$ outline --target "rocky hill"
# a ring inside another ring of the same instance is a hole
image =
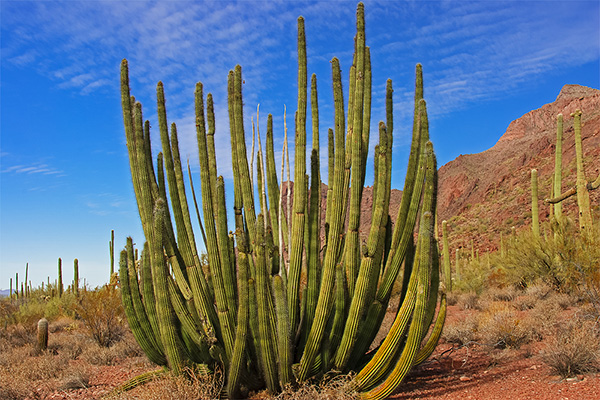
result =
[[[542,202],[549,197],[554,169],[554,153],[556,138],[556,116],[562,112],[564,119],[563,142],[563,192],[573,186],[576,178],[574,134],[572,113],[577,109],[582,109],[582,135],[587,179],[595,179],[600,172],[600,90],[576,85],[565,85],[555,101],[530,112],[510,123],[505,133],[492,148],[477,154],[462,155],[439,168],[438,203],[438,224],[448,219],[450,247],[470,247],[471,240],[480,252],[497,249],[501,231],[506,235],[511,233],[513,225],[517,230],[530,226],[531,219],[530,170],[536,168],[538,172],[540,222],[546,221],[549,216],[550,207]],[[369,231],[372,205],[372,187],[366,186],[361,206],[361,236],[366,237]],[[390,202],[390,214],[395,222],[403,192],[393,189]],[[563,202],[565,213],[575,219],[577,214],[576,196]],[[592,191],[591,204],[596,213],[600,212],[600,190]],[[321,184],[322,208],[322,221],[325,217],[327,185]],[[284,183],[284,210],[287,196],[287,183]]]
[[[554,167],[554,153],[556,137],[556,116],[562,112],[564,119],[563,152],[563,191],[573,186],[576,178],[574,137],[572,113],[577,109],[582,109],[582,136],[586,177],[591,180],[598,176],[600,169],[600,90],[576,85],[565,85],[555,101],[530,112],[509,124],[505,133],[493,147],[481,153],[461,156],[439,168],[438,215],[439,221],[446,219],[449,223],[451,248],[469,247],[472,238],[476,247],[483,251],[497,248],[500,232],[509,233],[514,225],[518,229],[529,225],[531,220],[530,169],[537,168],[539,176],[539,194],[541,199],[550,197],[551,184]],[[576,198],[572,197],[563,203],[567,214],[576,219],[577,208]],[[539,201],[540,221],[546,221],[549,215],[549,206]],[[596,190],[591,197],[592,208],[599,212],[600,194]]]

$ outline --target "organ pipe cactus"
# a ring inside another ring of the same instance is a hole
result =
[[[283,193],[292,187],[278,181],[274,154],[272,116],[268,115],[265,153],[259,136],[255,181],[248,160],[255,157],[247,152],[244,128],[241,66],[234,67],[227,80],[233,179],[234,235],[228,233],[224,179],[218,175],[214,144],[221,133],[215,131],[212,95],[205,97],[202,83],[195,85],[196,132],[199,154],[201,206],[197,208],[209,265],[203,270],[192,227],[175,123],[168,129],[164,85],[157,85],[157,105],[162,151],[154,162],[151,149],[149,123],[143,121],[141,105],[130,95],[128,61],[121,64],[121,95],[124,123],[133,185],[146,242],[136,269],[131,238],[121,256],[119,271],[124,308],[134,336],[151,360],[178,372],[187,362],[212,368],[220,364],[226,373],[225,395],[235,397],[261,387],[276,393],[286,386],[328,373],[357,371],[353,385],[367,399],[383,399],[398,387],[412,367],[424,361],[433,352],[445,319],[445,294],[438,305],[439,258],[434,231],[437,179],[437,167],[429,133],[421,65],[417,65],[412,145],[402,201],[393,230],[389,214],[392,164],[392,82],[386,82],[386,122],[379,122],[379,141],[375,153],[375,184],[371,222],[367,232],[360,232],[361,204],[369,142],[371,93],[370,53],[365,41],[364,6],[360,3],[357,10],[357,30],[347,109],[344,103],[339,59],[332,58],[334,125],[329,134],[329,182],[325,219],[321,222],[319,142],[316,76],[312,75],[310,97],[308,93],[307,58],[304,19],[298,18],[298,103],[295,121],[295,152],[292,214],[282,210]],[[399,309],[393,326],[385,341],[371,346],[385,316],[396,279],[404,281]],[[307,105],[311,101],[312,139],[310,175],[306,167]],[[420,223],[416,250],[412,243],[417,219]],[[305,268],[307,281],[300,279]],[[321,244],[322,227],[326,235]]]

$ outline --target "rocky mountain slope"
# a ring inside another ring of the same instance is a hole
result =
[[[573,186],[576,178],[574,137],[572,113],[577,109],[582,109],[582,138],[586,176],[590,180],[598,176],[600,169],[600,90],[576,85],[565,85],[555,101],[530,112],[509,124],[505,133],[493,147],[481,153],[461,156],[439,168],[438,217],[440,222],[445,219],[449,221],[450,248],[470,247],[471,238],[481,251],[497,248],[500,233],[509,234],[513,226],[519,229],[529,225],[531,220],[530,169],[537,168],[539,176],[539,195],[542,199],[550,197],[552,177],[554,170],[554,153],[556,138],[556,116],[562,112],[564,119],[563,152],[563,191]],[[577,210],[576,198],[572,197],[562,204],[568,215],[576,220]],[[539,206],[541,223],[549,217],[549,206],[540,200]],[[600,192],[595,190],[591,197],[592,208],[599,212]]]
[[[563,140],[563,192],[574,185],[576,177],[574,133],[572,113],[577,109],[582,109],[582,135],[587,179],[595,179],[600,172],[600,90],[576,85],[565,85],[554,102],[531,111],[509,124],[505,133],[492,148],[477,154],[462,155],[439,168],[438,201],[438,225],[443,220],[448,220],[451,252],[458,247],[470,248],[472,239],[474,246],[482,252],[498,249],[501,231],[505,236],[511,233],[513,226],[518,230],[528,227],[531,221],[531,207],[530,170],[536,168],[538,172],[540,222],[548,221],[550,206],[542,201],[551,196],[550,190],[554,168],[554,153],[556,138],[556,118],[559,113],[563,114],[564,121]],[[372,204],[372,187],[366,186],[361,206],[361,235],[364,239],[369,232]],[[401,190],[393,190],[390,202],[390,214],[395,222],[402,195]],[[576,196],[562,203],[565,214],[576,220],[577,212]],[[592,191],[591,204],[596,214],[600,213],[600,190]],[[327,186],[322,183],[321,192],[323,208],[321,218],[325,218]],[[287,183],[284,183],[283,206],[286,210]]]

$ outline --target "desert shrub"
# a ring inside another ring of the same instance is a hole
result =
[[[360,398],[357,392],[352,390],[351,383],[352,375],[338,375],[329,379],[325,379],[318,385],[307,382],[299,384],[299,387],[288,387],[274,399],[281,400],[327,400],[331,399],[348,400],[352,400]]]
[[[509,286],[501,288],[497,287],[491,287],[483,293],[482,298],[493,301],[499,301],[510,302],[514,300],[523,292],[517,288],[513,286]]]
[[[479,315],[479,331],[481,339],[484,343],[497,348],[518,348],[522,345],[531,341],[532,333],[527,324],[523,324],[523,318],[520,318],[515,310],[506,303],[491,303],[489,307]]]
[[[79,297],[75,310],[79,318],[84,322],[85,326],[95,341],[101,346],[108,347],[119,340],[123,335],[125,331],[125,321],[124,311],[121,302],[120,293],[111,285],[106,285],[101,288],[91,291],[82,291]]]
[[[469,316],[463,320],[448,322],[446,322],[443,330],[442,337],[447,343],[451,343],[459,345],[464,345],[477,340],[477,331],[478,327],[477,318],[474,316]]]
[[[457,296],[456,304],[460,309],[467,310],[473,310],[477,309],[478,310],[481,308],[479,296],[477,294],[470,292],[472,293],[463,293]]]
[[[489,277],[492,270],[488,267],[487,262],[482,262],[476,259],[467,261],[463,259],[464,260],[459,260],[460,277],[454,276],[453,289],[464,293],[473,293],[480,294],[485,290],[488,285]]]
[[[511,304],[516,310],[520,311],[524,311],[532,309],[535,307],[538,300],[533,296],[525,294],[517,297],[511,303]]]
[[[564,378],[571,377],[581,373],[600,371],[600,337],[595,333],[593,324],[583,322],[580,320],[573,320],[566,324],[560,324],[557,328],[555,334],[549,340],[547,347],[543,352],[542,359],[551,368],[553,372]]]
[[[170,372],[129,392],[111,397],[111,399],[128,400],[209,400],[218,399],[223,388],[224,378],[222,372],[218,370],[214,372],[199,369],[185,368],[182,374],[176,375]]]
[[[548,287],[557,292],[579,295],[592,304],[597,304],[600,312],[600,246],[598,242],[600,238],[600,231],[597,226],[595,231],[587,235],[580,234],[578,226],[571,220],[565,217],[560,224],[555,222],[552,226],[553,234],[537,239],[529,230],[525,230],[512,239],[505,257],[496,257],[494,266],[500,271],[499,275],[504,277],[504,284],[511,285],[520,285],[538,296],[546,296],[549,292]]]
[[[84,389],[89,387],[89,383],[91,374],[89,368],[84,368],[80,365],[75,368],[75,367],[68,368],[64,373],[59,386],[58,390],[65,390]]]
[[[83,349],[83,351],[80,357],[89,364],[94,365],[114,365],[117,360],[117,356],[113,348],[104,347],[94,343],[94,344]]]
[[[124,335],[121,340],[113,345],[112,348],[115,354],[119,358],[123,358],[146,357],[145,353],[135,339],[133,335],[130,331],[126,331]]]

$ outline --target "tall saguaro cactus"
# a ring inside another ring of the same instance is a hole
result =
[[[580,230],[586,235],[593,233],[593,223],[591,210],[590,206],[589,191],[600,188],[600,175],[594,180],[586,181],[583,157],[583,153],[581,133],[581,110],[578,109],[570,115],[573,117],[574,137],[575,143],[577,174],[576,185],[565,192],[561,194],[560,187],[559,174],[555,172],[555,179],[554,198],[545,200],[545,202],[556,205],[577,194],[577,200],[579,212],[579,220]],[[556,160],[555,171],[559,170],[561,157],[558,152],[562,149],[558,147],[559,137],[562,137],[562,114],[557,117],[557,135]]]
[[[285,184],[279,185],[273,147],[273,120],[268,116],[265,154],[259,134],[256,181],[252,179],[254,154],[248,154],[245,141],[242,90],[242,68],[238,65],[229,74],[227,82],[232,162],[235,235],[228,234],[224,179],[218,175],[214,143],[220,132],[215,131],[212,95],[204,96],[202,83],[195,85],[196,132],[199,152],[201,204],[197,209],[207,251],[208,267],[203,268],[196,246],[181,165],[176,125],[172,123],[169,132],[163,83],[157,84],[157,105],[162,151],[154,163],[151,149],[149,123],[143,121],[141,105],[130,94],[128,61],[121,64],[121,98],[132,179],[146,243],[137,269],[130,238],[121,256],[119,274],[125,311],[134,336],[152,361],[180,372],[184,363],[222,365],[227,374],[226,395],[236,398],[251,389],[265,388],[274,393],[291,384],[334,371],[358,371],[354,386],[365,398],[383,399],[400,384],[412,367],[422,362],[433,352],[443,326],[446,305],[443,294],[438,309],[439,261],[437,244],[433,231],[436,203],[437,167],[429,132],[421,66],[417,64],[416,75],[413,136],[403,198],[393,230],[389,213],[393,144],[392,81],[386,83],[386,122],[379,122],[379,141],[375,151],[375,185],[371,223],[367,232],[360,232],[361,204],[370,134],[371,76],[370,53],[365,41],[364,6],[360,3],[357,10],[357,30],[348,104],[344,104],[341,69],[338,58],[332,59],[334,126],[329,135],[329,184],[325,220],[321,221],[317,88],[314,74],[309,95],[304,18],[298,18],[298,108],[295,119],[295,151],[292,214],[286,214],[280,208]],[[369,351],[384,318],[396,279],[403,279],[402,300],[389,338]],[[310,172],[306,165],[306,123],[309,98],[313,133]],[[413,248],[413,232],[420,216],[418,244]],[[259,193],[260,214],[256,212],[254,194]],[[327,233],[321,246],[321,228]]]

